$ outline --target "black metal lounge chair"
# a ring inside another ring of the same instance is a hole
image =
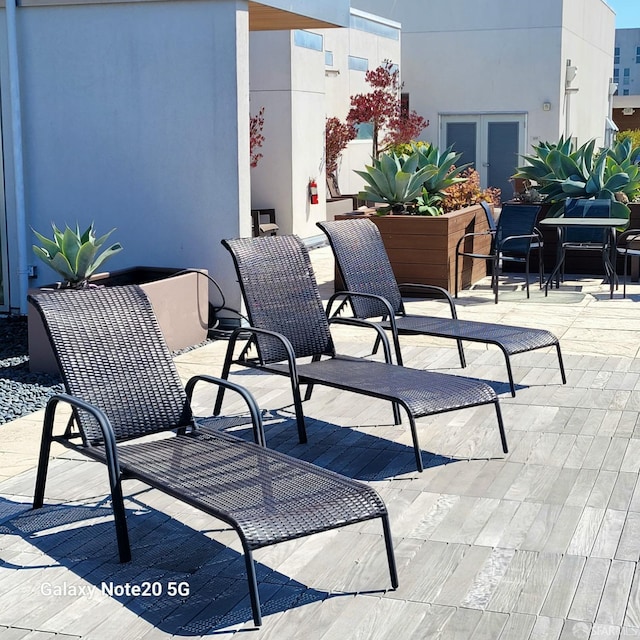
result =
[[[431,285],[406,284],[400,285],[408,291],[419,291],[448,301],[451,318],[422,315],[412,315],[405,312],[401,290],[397,283],[380,234],[375,224],[366,218],[316,223],[326,234],[333,250],[337,265],[347,291],[337,293],[330,301],[327,313],[331,314],[333,301],[349,301],[356,318],[382,318],[381,327],[392,332],[398,362],[402,364],[399,335],[429,335],[456,340],[461,366],[467,366],[462,344],[464,340],[495,345],[504,353],[512,397],[516,395],[510,356],[536,349],[555,346],[557,352],[562,382],[567,383],[558,339],[550,331],[458,319],[454,302],[447,290]]]
[[[483,382],[462,377],[418,370],[390,364],[390,352],[387,338],[382,329],[367,321],[341,318],[327,319],[306,247],[297,236],[226,240],[221,241],[233,256],[251,326],[238,328],[231,336],[221,378],[226,379],[234,363],[290,377],[300,443],[307,442],[300,390],[300,384],[308,384],[306,399],[315,383],[387,400],[393,403],[395,423],[400,424],[399,406],[405,409],[409,418],[417,469],[422,472],[423,467],[415,420],[420,417],[487,404],[495,405],[503,452],[508,451],[498,398],[494,390]],[[336,354],[330,332],[329,322],[364,325],[373,328],[385,343],[386,363]],[[238,357],[234,357],[236,342],[244,333],[250,333],[250,338]],[[220,388],[215,411],[219,410],[224,390]],[[297,359],[310,357],[312,362],[298,363]],[[250,355],[255,345],[257,357]]]
[[[42,293],[30,298],[42,317],[56,355],[68,394],[54,395],[46,409],[33,508],[43,506],[51,441],[57,440],[107,464],[120,560],[129,562],[131,555],[123,498],[122,481],[133,477],[227,523],[238,533],[244,552],[254,623],[261,625],[259,597],[252,553],[255,549],[362,521],[381,518],[392,585],[398,584],[386,506],[374,490],[356,481],[223,432],[217,429],[234,423],[234,418],[194,418],[189,403],[195,385],[202,380],[239,393],[247,404],[257,440],[263,441],[261,415],[253,397],[243,387],[205,375],[193,376],[184,389],[147,297],[138,286],[123,286],[89,290]],[[59,404],[71,405],[82,441],[74,445],[69,425],[64,437],[53,437],[54,417]]]

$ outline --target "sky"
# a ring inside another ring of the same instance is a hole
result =
[[[640,28],[640,0],[606,0],[607,4],[616,12],[616,28]]]

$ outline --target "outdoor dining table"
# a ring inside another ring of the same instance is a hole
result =
[[[553,279],[558,277],[557,288],[559,288],[559,275],[564,263],[566,255],[563,245],[566,229],[576,228],[603,229],[609,233],[609,246],[603,249],[603,258],[605,270],[605,276],[610,286],[610,298],[613,298],[616,277],[616,273],[611,254],[615,251],[615,230],[619,227],[624,227],[628,224],[627,220],[618,218],[560,217],[554,218],[545,218],[539,221],[540,226],[556,228],[558,232],[558,239],[556,263],[550,275],[545,284],[545,296],[547,296],[549,285],[553,286]]]

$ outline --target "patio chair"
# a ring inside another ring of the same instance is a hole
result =
[[[617,237],[616,250],[619,255],[623,256],[624,260],[623,265],[623,298],[626,298],[626,286],[629,269],[629,258],[640,260],[640,229],[627,229]]]
[[[340,318],[327,319],[306,247],[296,235],[264,238],[223,240],[223,244],[232,254],[251,326],[238,328],[230,339],[221,378],[228,378],[232,363],[290,377],[300,443],[307,440],[300,390],[302,384],[309,385],[304,399],[309,399],[313,385],[318,384],[390,401],[394,409],[394,424],[400,424],[400,406],[408,415],[417,469],[422,472],[423,466],[416,425],[416,418],[480,405],[493,404],[495,408],[503,451],[508,452],[500,407],[495,391],[487,383],[462,377],[407,368],[391,364],[388,339],[380,327],[364,320]],[[387,363],[337,354],[330,332],[330,322],[369,327],[382,338]],[[251,337],[238,356],[234,356],[237,339],[247,332]],[[219,410],[224,390],[220,388],[215,411]],[[302,358],[311,358],[311,362],[298,362]]]
[[[614,276],[611,272],[607,259],[612,247],[612,234],[610,229],[594,228],[570,228],[564,230],[561,234],[559,249],[561,253],[560,262],[562,266],[561,273],[557,273],[556,286],[559,287],[559,282],[564,279],[567,252],[582,251],[598,252],[602,254],[603,269],[607,279]],[[590,199],[566,198],[564,207],[563,218],[611,218],[611,199]]]
[[[488,232],[463,234],[456,246],[455,271],[455,297],[458,297],[460,265],[460,258],[483,259],[491,262],[492,267],[491,276],[491,285],[494,292],[495,303],[498,304],[499,277],[501,265],[505,262],[517,262],[525,265],[525,285],[527,298],[530,298],[529,285],[529,271],[530,255],[533,250],[538,251],[539,279],[540,288],[543,286],[544,279],[542,250],[543,246],[542,234],[534,227],[541,207],[532,205],[506,204],[502,208],[495,229]],[[490,250],[487,254],[464,250],[465,244],[475,236],[487,234],[491,233],[492,241]],[[493,217],[488,214],[488,219]]]
[[[458,319],[454,301],[446,290],[433,285],[405,284],[400,285],[406,292],[414,291],[444,300],[448,303],[451,318],[406,313],[402,294],[393,272],[379,230],[371,220],[363,219],[316,223],[327,235],[333,251],[338,269],[347,291],[336,293],[330,300],[327,310],[332,316],[332,304],[337,301],[348,302],[355,316],[362,319],[381,318],[380,326],[391,332],[396,353],[397,363],[402,364],[399,335],[427,335],[456,339],[461,367],[467,367],[462,342],[469,341],[495,345],[503,352],[512,396],[516,396],[510,356],[546,347],[556,347],[562,381],[567,383],[558,338],[550,332],[545,330]]]
[[[238,385],[205,375],[196,375],[183,387],[145,292],[135,285],[88,290],[42,292],[30,300],[41,315],[59,364],[67,393],[53,396],[46,408],[33,507],[42,508],[51,443],[56,439],[107,465],[120,561],[132,559],[121,484],[126,479],[137,479],[228,524],[238,533],[244,553],[254,624],[262,624],[253,553],[255,549],[376,518],[381,518],[392,586],[398,583],[386,507],[376,492],[364,484],[218,430],[238,423],[238,418],[194,418],[189,404],[196,383],[205,382],[238,392],[247,405],[256,440],[263,442],[261,414],[250,393]],[[53,437],[55,412],[60,404],[71,405],[81,440],[76,443],[69,427],[63,437]],[[170,550],[174,553],[188,553],[188,549]]]

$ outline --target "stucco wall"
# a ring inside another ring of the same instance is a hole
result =
[[[527,114],[527,147],[541,140],[555,140],[564,132],[565,120],[564,74],[567,57],[580,69],[575,84],[581,90],[572,97],[571,133],[581,141],[595,136],[602,140],[607,109],[608,78],[611,74],[614,26],[614,12],[601,0],[539,0],[527,3],[515,3],[510,0],[431,0],[426,4],[417,0],[389,3],[382,0],[353,0],[351,5],[402,22],[402,76],[411,97],[411,107],[433,122],[441,113],[495,113],[518,112]],[[442,143],[442,133],[432,126],[425,130],[424,139]],[[548,102],[551,108],[546,112],[542,106]]]
[[[125,248],[107,265],[112,269],[138,264],[207,268],[224,286],[230,307],[240,304],[231,262],[219,239],[250,233],[248,166],[248,110],[247,13],[237,1],[196,2],[175,2],[24,8],[18,13],[21,68],[27,223],[46,234],[51,222],[87,225],[94,220],[100,233],[117,226],[114,236]],[[54,273],[41,266],[37,285],[55,279]]]

